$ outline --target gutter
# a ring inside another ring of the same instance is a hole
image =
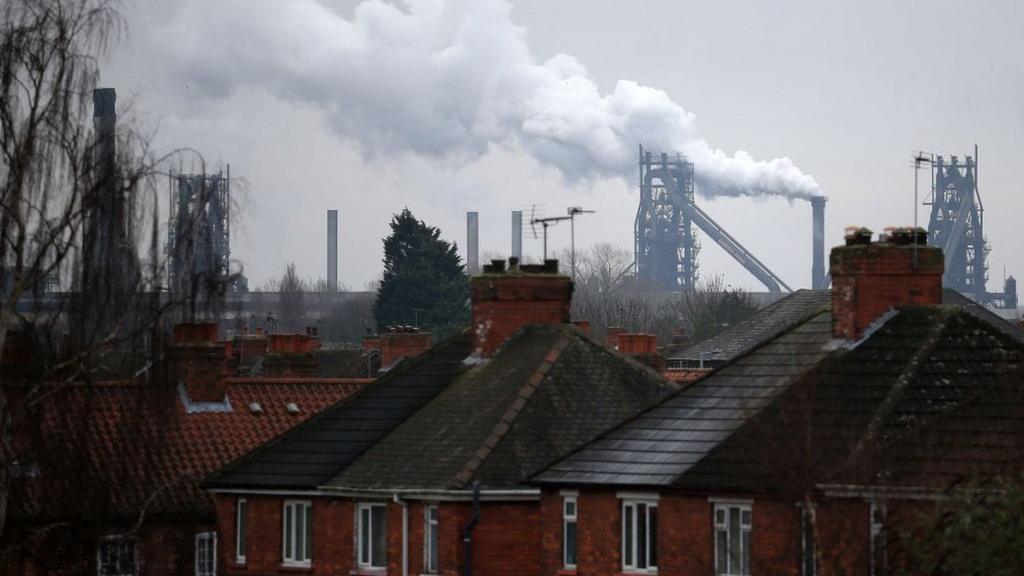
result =
[[[403,500],[401,500],[396,492],[393,496],[393,502],[402,506],[402,576],[408,576],[409,572],[409,514],[408,503]]]
[[[535,501],[540,499],[541,492],[539,488],[517,489],[481,489],[471,490],[406,488],[392,489],[377,489],[346,487],[320,486],[320,495],[350,497],[356,498],[365,497],[377,497],[392,498],[396,495],[407,500],[460,501],[521,501]]]

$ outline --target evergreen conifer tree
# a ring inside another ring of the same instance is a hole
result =
[[[391,325],[416,325],[431,332],[440,339],[468,324],[468,281],[455,245],[440,238],[440,230],[416,219],[406,207],[402,212],[394,216],[390,225],[391,233],[384,241],[384,271],[373,310],[377,325],[381,329]]]

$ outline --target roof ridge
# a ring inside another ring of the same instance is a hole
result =
[[[482,444],[474,453],[454,478],[454,483],[458,486],[463,486],[468,482],[504,436],[511,428],[516,419],[523,410],[541,383],[551,371],[562,353],[570,345],[570,334],[564,330],[558,339],[544,357],[537,368],[520,388],[519,392],[512,403],[506,410],[499,421],[485,438]]]

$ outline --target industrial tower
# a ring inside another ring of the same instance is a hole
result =
[[[670,158],[665,152],[656,157],[639,146],[640,201],[635,223],[635,273],[640,286],[650,289],[672,291],[687,291],[696,288],[698,263],[697,258],[700,248],[692,226],[696,226],[760,281],[771,292],[792,291],[784,282],[694,203],[694,165],[678,154]],[[824,202],[823,198],[815,207],[815,217],[823,220]]]
[[[983,207],[977,186],[977,151],[975,157],[967,156],[962,161],[956,156],[950,156],[948,163],[942,156],[936,156],[933,165],[933,187],[931,197],[924,203],[932,205],[929,227],[929,244],[942,248],[945,260],[944,286],[958,291],[969,296],[981,304],[988,304],[991,296],[986,290],[988,249],[983,228]]]
[[[695,287],[698,275],[697,255],[700,247],[692,227],[692,221],[683,206],[693,205],[694,183],[694,165],[678,154],[671,158],[664,152],[656,157],[639,145],[639,169],[640,201],[635,221],[635,258],[637,279],[649,282],[652,288],[674,291],[691,290]]]
[[[234,286],[229,284],[230,276],[230,166],[226,174],[220,173],[209,175],[183,174],[172,177],[172,191],[170,198],[167,253],[169,258],[168,283],[171,291],[204,300],[218,293],[234,291]]]

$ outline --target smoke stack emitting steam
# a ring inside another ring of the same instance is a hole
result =
[[[183,3],[168,23],[168,37],[189,37],[197,44],[171,62],[195,89],[211,97],[227,97],[242,87],[260,87],[285,100],[316,105],[326,113],[336,133],[357,140],[369,154],[395,148],[426,156],[476,156],[496,145],[521,149],[541,162],[555,166],[570,180],[631,175],[636,144],[684,154],[694,163],[697,192],[706,196],[772,195],[805,199],[821,195],[817,183],[785,157],[759,162],[742,150],[730,155],[711,147],[697,132],[693,115],[658,89],[620,79],[611,92],[603,95],[578,59],[562,53],[544,62],[536,62],[526,42],[526,31],[510,21],[511,4],[503,0],[411,0],[400,5],[368,0],[358,4],[350,20],[313,0],[233,0],[212,4],[195,0]],[[220,29],[237,28],[239,13],[247,14],[245,29],[248,42],[221,44]]]

